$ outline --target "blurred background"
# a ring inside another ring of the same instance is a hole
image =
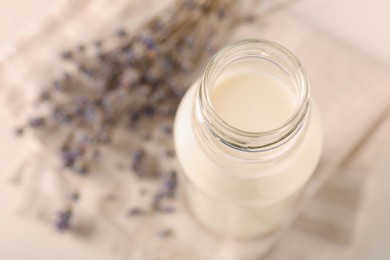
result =
[[[357,50],[379,66],[387,68],[390,74],[390,29],[389,31],[390,17],[388,13],[390,9],[390,2],[386,0],[363,1],[347,0],[335,1],[313,0],[301,0],[288,7],[288,12],[314,27],[318,30],[353,49]],[[60,235],[53,233],[51,228],[37,223],[33,220],[21,217],[13,213],[10,204],[13,189],[0,180],[0,259],[8,260],[8,256],[13,256],[12,260],[37,259],[92,259],[99,260],[116,258],[78,241],[67,235]],[[378,169],[373,192],[370,197],[360,236],[353,259],[358,260],[385,260],[390,259],[390,222],[390,153],[389,151]],[[31,23],[38,19],[54,1],[42,0],[23,1],[19,0],[0,0],[0,46],[12,41]],[[22,142],[16,138],[11,130],[13,127],[7,118],[0,113],[0,172],[5,172],[11,165],[22,148]]]

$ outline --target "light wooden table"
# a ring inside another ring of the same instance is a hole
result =
[[[57,235],[49,227],[40,225],[32,220],[20,217],[11,210],[12,188],[6,184],[0,178],[0,230],[0,259],[24,260],[29,259],[85,259],[106,260],[115,258],[88,246],[67,235],[63,236]],[[369,55],[390,65],[390,53],[386,50],[390,43],[390,34],[386,39],[381,30],[372,30],[372,28],[380,28],[380,24],[390,24],[390,18],[382,10],[389,10],[390,4],[384,0],[380,0],[374,9],[370,9],[370,15],[379,15],[376,17],[361,19],[361,14],[366,12],[367,4],[356,5],[356,1],[350,0],[339,2],[312,0],[298,4],[293,11],[320,29],[325,30],[351,45],[365,52]],[[390,216],[390,204],[385,202],[386,198],[390,198],[390,163],[384,164],[377,180],[376,191],[373,195],[356,256],[356,260],[384,260],[390,258],[390,248],[387,247],[390,240],[390,226],[387,222]],[[21,29],[40,15],[51,1],[47,0],[24,1],[20,0],[1,0],[0,5],[0,44],[16,36]],[[23,143],[16,139],[11,131],[12,127],[6,118],[0,114],[0,171],[4,172],[11,164],[21,150]],[[317,15],[318,10],[322,10],[321,15]],[[344,17],[348,13],[348,20]],[[359,34],[355,29],[359,27]],[[366,26],[368,20],[370,26]]]

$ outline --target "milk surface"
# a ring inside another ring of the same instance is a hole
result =
[[[262,132],[272,130],[279,127],[288,120],[295,110],[296,104],[293,95],[287,86],[281,81],[270,75],[256,71],[255,69],[240,69],[224,73],[217,80],[215,85],[211,93],[211,103],[216,113],[226,122],[237,129],[249,132]]]

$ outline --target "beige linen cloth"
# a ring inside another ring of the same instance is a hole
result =
[[[182,208],[181,201],[177,202],[178,212],[173,215],[136,219],[128,219],[124,213],[128,208],[129,199],[139,200],[134,193],[133,185],[148,185],[136,182],[130,174],[117,173],[111,162],[121,156],[113,154],[101,162],[101,169],[82,180],[82,196],[76,207],[73,222],[73,234],[97,247],[105,248],[126,259],[212,259],[335,260],[348,258],[353,250],[369,189],[378,163],[382,158],[384,150],[389,146],[387,135],[390,129],[390,72],[359,53],[323,34],[287,12],[283,11],[251,24],[242,25],[234,31],[230,41],[246,38],[265,38],[279,42],[294,52],[301,61],[307,72],[312,88],[312,94],[320,109],[324,132],[324,148],[321,162],[305,193],[303,205],[296,218],[288,229],[267,241],[254,241],[242,243],[215,237],[207,233],[192,220]],[[144,19],[143,12],[146,5],[153,7],[150,13],[158,10],[161,5],[152,5],[152,0],[130,1],[83,0],[70,2],[65,1],[51,10],[43,20],[15,43],[3,49],[0,61],[0,103],[16,124],[28,116],[37,87],[55,72],[59,65],[54,54],[64,46],[72,46],[80,40],[94,37],[103,31],[109,31],[121,24]],[[20,213],[50,223],[57,212],[65,202],[73,184],[80,183],[80,177],[65,173],[60,168],[51,153],[32,138],[27,138],[26,150],[7,177],[9,181],[18,187],[16,198],[17,209]],[[171,227],[175,232],[173,236],[165,239],[158,238],[155,234],[163,227]],[[262,257],[265,250],[270,248],[269,252]]]

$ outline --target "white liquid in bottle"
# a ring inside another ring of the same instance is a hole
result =
[[[193,120],[197,120],[194,111],[194,104],[199,86],[198,81],[189,90],[184,97],[178,109],[175,120],[174,137],[177,156],[183,171],[184,189],[188,206],[195,218],[208,229],[215,233],[237,238],[252,238],[265,235],[279,227],[291,214],[295,207],[301,191],[315,170],[320,157],[322,141],[322,133],[317,109],[313,103],[304,128],[293,149],[279,158],[266,163],[252,164],[246,162],[231,164],[228,157],[212,157],[207,151],[207,144],[202,141],[194,127]],[[298,101],[297,94],[282,75],[279,79],[276,72],[261,63],[251,65],[246,63],[241,66],[234,66],[221,72],[214,83],[209,95],[211,105],[216,114],[224,121],[234,128],[248,132],[263,132],[273,130],[281,126],[289,120],[297,108]],[[221,143],[217,149],[234,152],[234,148]]]
[[[239,69],[228,73],[225,72],[217,81],[211,94],[211,102],[213,107],[216,112],[222,119],[235,128],[249,132],[262,132],[272,130],[280,126],[288,120],[295,110],[295,102],[294,98],[282,81],[278,80],[272,76],[251,70]]]

